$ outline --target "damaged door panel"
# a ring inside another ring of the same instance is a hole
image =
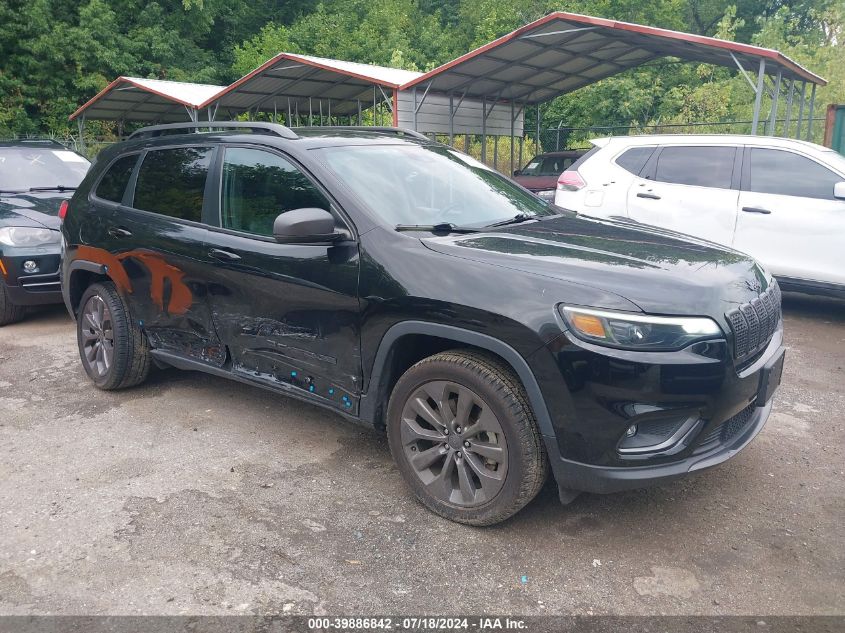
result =
[[[125,294],[132,314],[138,319],[146,333],[152,347],[218,366],[226,362],[225,349],[218,340],[207,298],[207,272],[211,259],[205,255],[208,229],[202,224],[207,176],[215,149],[211,147],[183,147],[146,152],[129,188],[134,188],[131,207],[122,207],[108,228],[110,253],[100,254],[118,285],[125,285]]]
[[[329,200],[293,163],[278,154],[247,147],[227,147],[221,160],[219,229],[208,230],[208,253],[214,262],[208,292],[215,328],[232,357],[233,371],[278,384],[296,387],[345,411],[356,414],[360,392],[359,303],[357,295],[359,262],[358,245],[350,241],[332,244],[280,244],[271,236],[277,215],[301,207],[331,209]]]

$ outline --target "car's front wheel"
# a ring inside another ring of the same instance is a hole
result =
[[[150,372],[151,358],[148,342],[137,323],[131,319],[128,308],[112,283],[98,283],[89,287],[82,297],[77,318],[77,333],[79,352],[85,371],[97,387],[104,390],[115,390],[129,387],[142,383]]]
[[[548,464],[533,414],[523,387],[511,370],[495,357],[469,350],[455,350],[434,355],[415,364],[397,382],[389,402],[387,429],[391,452],[402,474],[418,499],[431,510],[451,520],[472,525],[491,525],[509,518],[536,496],[547,478]]]

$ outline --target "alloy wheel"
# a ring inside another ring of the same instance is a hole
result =
[[[491,501],[503,487],[507,471],[508,451],[503,429],[496,415],[480,396],[466,387],[450,381],[430,381],[418,387],[406,402],[401,417],[401,441],[405,457],[415,473],[433,496],[443,501],[465,507],[475,506]]]
[[[114,349],[114,333],[111,312],[102,298],[96,294],[88,299],[83,309],[81,317],[82,321],[81,328],[83,355],[84,360],[89,370],[98,377],[102,378],[107,375],[113,363]]]

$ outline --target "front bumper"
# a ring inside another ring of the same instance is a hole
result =
[[[12,303],[22,306],[53,304],[62,302],[61,286],[59,274],[60,258],[59,247],[53,248],[35,248],[27,249],[19,248],[11,249],[6,247],[0,255],[5,273],[3,280]],[[35,261],[38,272],[27,273],[24,268],[25,261]]]
[[[783,362],[783,331],[780,325],[764,351],[747,366],[735,367],[725,341],[716,341],[669,353],[638,353],[597,347],[565,334],[534,356],[534,369],[550,415],[555,436],[543,436],[552,469],[562,490],[607,493],[653,485],[720,464],[742,450],[764,427],[772,407],[771,396],[779,383]],[[635,438],[651,434],[657,439],[637,446]],[[626,438],[626,430],[634,429],[634,442]]]
[[[688,474],[704,470],[725,462],[747,446],[762,429],[768,419],[772,406],[771,399],[764,407],[755,407],[751,418],[743,430],[729,442],[703,454],[693,456],[679,461],[645,466],[614,467],[589,465],[565,459],[559,456],[551,461],[551,466],[559,486],[572,490],[602,494],[647,487],[668,482]]]

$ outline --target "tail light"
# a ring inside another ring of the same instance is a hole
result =
[[[65,221],[64,220],[67,214],[69,204],[67,200],[63,200],[59,207],[58,216],[61,221]]]
[[[578,172],[574,170],[567,170],[562,173],[559,178],[557,184],[557,189],[564,191],[576,191],[585,187],[586,183]]]

